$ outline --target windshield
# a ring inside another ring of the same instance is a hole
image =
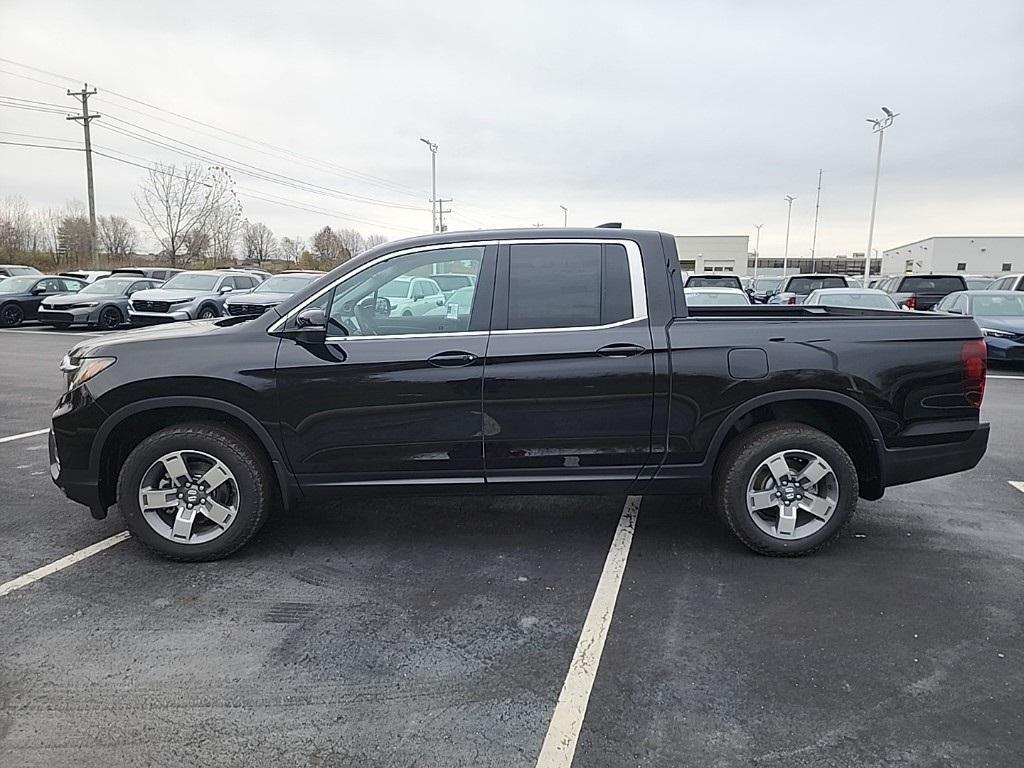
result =
[[[472,285],[471,277],[468,275],[448,274],[450,275],[431,275],[432,279],[437,283],[441,290],[446,292],[452,291]]]
[[[405,278],[394,280],[380,287],[377,292],[378,296],[398,299],[407,297],[411,280]]]
[[[311,283],[316,277],[297,275],[280,275],[271,277],[259,285],[252,293],[276,293],[291,294],[298,291]]]
[[[138,278],[108,278],[99,280],[83,288],[79,293],[82,294],[98,294],[113,295],[120,294],[127,290],[129,286],[135,283]]]
[[[0,293],[20,293],[28,291],[34,285],[38,278],[34,277],[13,277],[0,280]]]
[[[817,297],[817,303],[828,306],[843,306],[895,310],[899,309],[894,301],[887,295],[880,293],[866,293],[847,293],[823,294]]]
[[[703,287],[731,287],[740,288],[741,284],[738,277],[734,275],[696,275],[690,277],[686,283],[686,287],[690,288]]]
[[[976,296],[971,299],[971,314],[978,316],[1008,316],[1019,317],[1024,316],[1024,296],[1012,296],[995,295],[991,296]]]
[[[903,278],[897,292],[928,293],[946,294],[967,289],[963,278],[959,276],[911,276]]]
[[[845,288],[847,285],[845,278],[841,276],[827,277],[795,277],[790,279],[786,291],[802,295],[806,295],[815,290],[826,288]]]
[[[749,303],[744,294],[731,291],[687,291],[685,297],[687,305],[692,306],[723,306],[748,305]]]
[[[219,278],[218,275],[202,273],[181,273],[171,278],[161,286],[161,288],[181,290],[189,290],[212,291],[216,285]]]
[[[754,280],[753,286],[756,292],[761,292],[775,290],[781,285],[782,279],[780,278],[758,278]]]

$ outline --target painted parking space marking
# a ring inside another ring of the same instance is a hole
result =
[[[128,531],[123,531],[21,576],[0,585],[0,598],[25,587],[107,549],[127,539],[130,535]]]
[[[571,766],[607,635],[612,619],[619,589],[629,554],[642,497],[630,496],[626,501],[583,627],[536,764],[537,768],[567,768]]]
[[[47,428],[24,433],[12,435],[4,437],[0,437],[0,443],[5,443],[38,436],[46,434],[50,430]]]
[[[1016,489],[1024,494],[1024,482],[1018,481],[1008,481],[1009,484]]]

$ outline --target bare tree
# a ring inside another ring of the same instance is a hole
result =
[[[228,186],[221,174],[206,174],[201,165],[190,163],[182,166],[158,164],[150,170],[135,199],[140,214],[170,259],[172,266],[176,266],[181,257],[191,258],[205,249],[195,247],[205,242],[205,248],[209,247],[209,235],[204,232],[208,220],[216,209],[225,203],[229,195]]]
[[[294,238],[285,236],[280,238],[279,247],[279,252],[282,258],[297,263],[305,248],[305,238],[297,237]]]
[[[245,257],[250,260],[255,261],[258,265],[262,265],[263,261],[276,255],[277,251],[277,242],[273,233],[267,225],[261,222],[246,222],[243,228],[242,238]]]
[[[110,259],[128,256],[135,252],[137,234],[133,225],[124,217],[113,215],[99,217],[99,236],[101,247]]]
[[[357,255],[366,249],[365,243],[365,239],[361,233],[356,230],[347,228],[336,230],[336,233],[344,248],[349,252],[350,256]]]
[[[330,269],[347,260],[352,256],[351,252],[346,248],[341,239],[329,226],[325,226],[314,235],[311,242],[313,256],[311,265],[319,269]]]
[[[11,258],[24,251],[29,251],[33,233],[33,215],[27,203],[20,197],[9,196],[0,201],[0,256]]]
[[[371,234],[365,238],[365,246],[367,250],[382,244],[388,242],[388,238],[386,236],[379,234]]]
[[[243,223],[237,205],[223,204],[216,207],[208,219],[206,229],[209,234],[210,242],[210,254],[216,264],[232,262],[234,255],[234,249]]]

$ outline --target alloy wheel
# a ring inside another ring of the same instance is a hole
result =
[[[827,523],[838,505],[839,485],[835,472],[825,459],[813,452],[801,450],[785,450],[772,455],[760,463],[754,471],[748,484],[746,495],[747,510],[754,523],[765,533],[775,538],[789,540],[803,539],[816,533]]]
[[[122,321],[122,317],[120,311],[113,307],[108,307],[102,311],[99,320],[100,327],[106,329],[113,329],[120,325]]]
[[[240,501],[239,487],[235,476],[225,464],[213,456],[201,451],[184,450],[168,453],[152,463],[143,475],[139,489],[139,506],[145,521],[159,535],[176,543],[201,544],[214,540],[224,533],[236,518]]]
[[[9,304],[0,311],[0,326],[5,327],[11,327],[19,325],[24,320],[24,312],[17,304]]]

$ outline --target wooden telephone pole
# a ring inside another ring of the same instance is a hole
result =
[[[88,201],[90,225],[89,256],[94,268],[99,268],[98,251],[96,245],[96,234],[97,230],[96,221],[90,128],[91,120],[101,117],[94,113],[90,114],[88,106],[88,97],[97,93],[95,88],[90,91],[86,82],[81,91],[75,92],[68,90],[66,95],[76,97],[81,103],[82,111],[81,115],[68,115],[67,120],[81,121],[84,129],[85,154],[86,160]]]

